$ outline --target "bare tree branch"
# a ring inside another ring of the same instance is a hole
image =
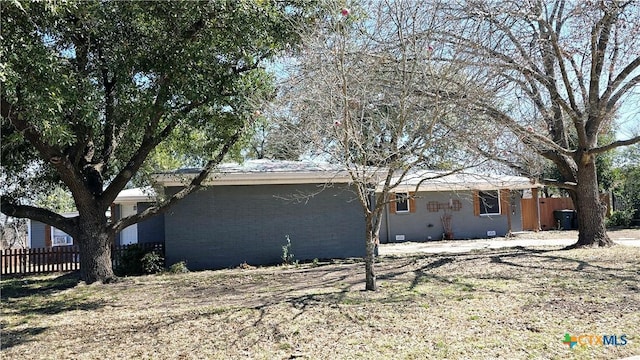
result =
[[[619,147],[631,145],[635,144],[640,142],[640,136],[638,136],[625,140],[621,140],[613,142],[607,145],[595,148],[590,150],[590,153],[595,154],[603,153]]]

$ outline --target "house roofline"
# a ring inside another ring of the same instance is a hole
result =
[[[144,202],[146,203],[155,201],[155,197],[149,196],[140,196],[136,197],[130,197],[116,198],[113,203],[116,204],[120,204],[135,203]]]
[[[542,185],[526,177],[506,175],[486,175],[464,172],[447,174],[442,172],[430,171],[419,171],[410,174],[399,184],[391,189],[391,191],[398,192],[414,192],[412,191],[425,192],[458,191],[482,191],[503,189],[518,190],[522,190],[542,187]],[[380,193],[383,189],[379,186],[376,191]]]
[[[420,185],[417,189],[418,192],[431,192],[454,191],[485,191],[502,189],[517,190],[523,190],[542,187],[541,185],[532,183],[527,184],[521,183],[507,183],[497,184],[488,183],[484,184],[426,184]],[[416,185],[400,185],[392,189],[393,192],[412,192],[416,191]],[[377,192],[381,192],[381,189],[377,189]]]
[[[221,173],[211,174],[203,183],[204,186],[243,185],[277,185],[300,184],[337,183],[351,183],[352,181],[347,171],[298,171],[294,172],[274,171],[271,172]],[[175,173],[155,174],[153,179],[164,187],[185,186],[198,174],[191,173],[181,174]]]
[[[157,195],[155,190],[149,187],[141,188],[126,189],[121,191],[113,202],[115,204],[133,203],[144,202],[151,202],[155,201]]]

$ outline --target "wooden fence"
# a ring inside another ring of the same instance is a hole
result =
[[[80,252],[78,246],[60,246],[58,247],[35,248],[29,249],[6,249],[0,251],[1,265],[1,275],[20,274],[31,274],[57,272],[75,271],[80,269]],[[126,249],[133,245],[125,245],[112,247],[112,262],[114,268],[118,266],[121,256]],[[158,251],[164,258],[164,247],[162,243],[144,243],[135,245],[141,247],[145,252],[152,251]]]
[[[548,230],[557,229],[558,225],[554,215],[554,211],[559,210],[574,210],[575,208],[571,199],[567,197],[562,198],[538,198],[538,207],[536,207],[535,199],[521,199],[522,217],[522,222],[523,230],[536,230],[538,227],[538,218],[539,220],[540,230]],[[601,199],[607,206],[607,215],[610,215],[611,208],[610,205],[610,199],[608,194],[601,195]]]

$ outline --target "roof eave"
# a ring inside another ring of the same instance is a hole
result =
[[[337,183],[350,183],[351,179],[348,173],[343,171],[339,172],[264,172],[242,173],[219,173],[213,174],[203,182],[203,186],[243,185],[275,185],[298,184]],[[154,180],[165,187],[184,186],[190,182],[197,174],[156,174]]]
[[[153,202],[157,199],[151,196],[132,196],[130,197],[117,197],[114,201],[115,204],[130,203],[149,202]]]
[[[523,190],[542,187],[540,184],[534,183],[515,182],[511,183],[505,182],[506,183],[494,184],[490,183],[480,184],[458,184],[454,183],[432,184],[422,184],[416,189],[416,184],[403,184],[395,187],[391,191],[398,192],[412,192],[416,191],[421,192],[432,192],[455,191],[483,191],[503,189],[516,190]],[[381,192],[380,188],[376,191]]]

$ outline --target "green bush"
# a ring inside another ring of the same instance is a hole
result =
[[[617,211],[613,211],[611,215],[607,220],[607,226],[611,227],[615,226],[620,227],[630,227],[632,220],[634,211],[626,210],[621,210]]]
[[[142,265],[142,259],[145,254],[145,250],[137,244],[132,244],[134,245],[130,245],[119,254],[118,264],[114,270],[117,276],[123,276],[140,275],[144,273]]]
[[[133,276],[145,274],[150,274],[162,272],[165,269],[163,268],[164,260],[157,251],[147,251],[137,244],[133,244],[126,247],[120,254],[118,260],[118,264],[114,270],[117,276]]]
[[[164,258],[156,251],[152,251],[147,253],[142,257],[141,262],[143,272],[147,274],[154,274],[162,272],[164,269]]]
[[[169,272],[175,274],[186,273],[190,272],[190,271],[187,266],[185,261],[180,261],[182,262],[175,263],[169,267]]]

